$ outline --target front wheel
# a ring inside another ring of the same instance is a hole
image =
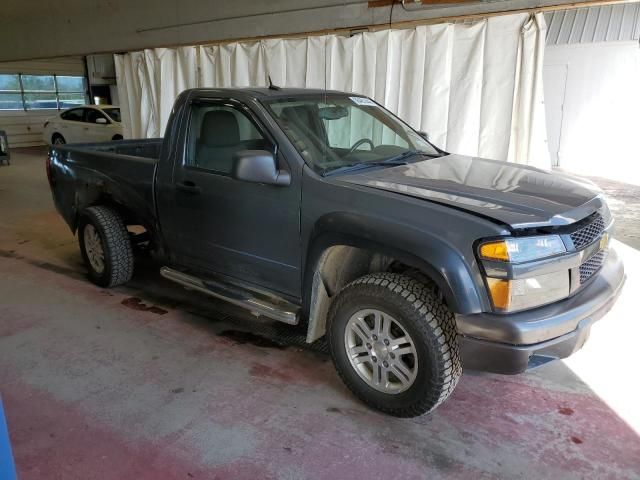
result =
[[[62,145],[66,144],[66,142],[65,138],[60,134],[57,133],[52,136],[52,144],[55,145]]]
[[[331,307],[328,319],[328,332],[329,346],[336,369],[348,388],[364,402],[376,409],[397,417],[413,417],[430,412],[447,399],[454,389],[462,373],[454,315],[429,287],[410,277],[388,273],[375,273],[363,277],[351,283],[340,292]]]
[[[102,206],[94,206],[86,209],[81,216],[78,229],[78,234],[81,251],[85,264],[88,269],[88,276],[92,282],[102,287],[112,287],[125,283],[131,279],[134,266],[134,258],[128,232],[119,214],[110,208]]]

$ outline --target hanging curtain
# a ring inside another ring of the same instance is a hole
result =
[[[222,87],[267,86],[269,77],[279,86],[329,89],[360,93],[373,98],[418,130],[428,132],[433,143],[448,151],[551,168],[546,145],[542,88],[542,66],[546,28],[543,15],[516,14],[489,18],[472,24],[446,24],[364,33],[349,37],[333,35],[315,36],[299,39],[275,39],[218,45],[146,50],[116,56],[117,79],[126,134],[130,138],[162,136],[175,97],[184,89],[196,87]],[[355,127],[335,134],[358,136]]]
[[[547,144],[545,111],[544,107],[543,76],[544,53],[546,34],[546,26],[543,13],[539,13],[530,18],[523,26],[519,40],[516,64],[516,75],[509,149],[508,160],[513,162],[532,165],[541,168],[552,168]]]

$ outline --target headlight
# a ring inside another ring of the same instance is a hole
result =
[[[565,246],[561,238],[557,235],[546,235],[542,236],[505,238],[500,240],[487,242],[480,245],[479,250],[479,254],[482,259],[515,263],[519,263],[542,259],[566,252]]]
[[[511,312],[533,308],[567,298],[570,292],[570,284],[569,271],[565,269],[555,272],[529,276],[523,278],[506,276],[507,266],[501,267],[495,263],[491,264],[485,263],[488,272],[504,269],[505,275],[500,278],[486,277],[487,287],[490,298],[494,308],[499,311]],[[512,237],[495,240],[491,240],[481,243],[478,249],[478,254],[481,260],[514,264],[533,262],[565,253],[566,249],[562,240],[558,234],[526,237]]]

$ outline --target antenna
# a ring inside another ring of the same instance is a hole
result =
[[[270,76],[269,74],[268,79],[269,83],[269,87],[267,87],[271,90],[273,90],[277,91],[281,90],[281,87],[274,85]]]

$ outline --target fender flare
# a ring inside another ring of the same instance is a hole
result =
[[[336,214],[320,219],[313,230],[309,240],[303,274],[303,311],[308,313],[310,309],[314,275],[324,253],[331,247],[343,245],[365,249],[390,256],[405,264],[419,269],[434,281],[442,293],[448,305],[455,313],[468,314],[481,312],[484,305],[476,284],[462,253],[457,251],[441,239],[420,231],[406,229],[401,225],[383,225],[379,219],[360,219],[354,222],[353,214]],[[363,222],[369,228],[363,229]],[[417,241],[411,242],[410,237]],[[385,233],[375,234],[376,231]],[[401,239],[410,241],[396,241]]]

